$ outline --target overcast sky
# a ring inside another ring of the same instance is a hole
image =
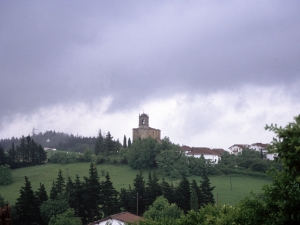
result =
[[[266,124],[276,123],[283,126],[290,122],[300,111],[300,0],[232,1],[179,1],[173,0],[145,1],[16,1],[2,0],[0,6],[0,139],[28,135],[34,126],[40,132],[51,130],[88,136],[97,136],[98,130],[111,133],[114,138],[123,141],[123,136],[132,137],[132,128],[138,127],[138,113],[147,113],[150,118],[150,126],[161,130],[162,137],[168,136],[172,142],[197,147],[210,147],[227,149],[234,144],[251,144],[256,142],[269,143],[274,135],[264,130]]]

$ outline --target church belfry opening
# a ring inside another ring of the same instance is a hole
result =
[[[149,127],[149,116],[147,114],[143,113],[144,114],[139,115],[139,127],[142,127],[140,126],[145,127]]]

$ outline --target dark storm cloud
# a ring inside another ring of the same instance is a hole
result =
[[[289,86],[299,82],[300,30],[299,1],[233,1],[227,2],[211,1],[207,3],[195,1],[182,2],[176,1],[139,2],[133,1],[87,1],[59,1],[43,2],[39,1],[21,2],[1,1],[0,6],[0,49],[1,103],[0,114],[2,118],[15,113],[27,113],[40,107],[59,103],[70,104],[77,102],[91,103],[105,96],[110,96],[114,98],[111,110],[118,110],[131,107],[148,99],[180,93],[210,93],[220,89],[228,90],[240,88],[244,85],[249,84],[262,86],[281,85]]]

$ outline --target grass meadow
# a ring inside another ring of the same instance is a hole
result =
[[[24,186],[25,181],[24,176],[27,176],[32,186],[33,191],[37,191],[40,182],[44,184],[49,195],[52,184],[52,180],[56,180],[59,169],[61,169],[65,178],[69,175],[74,182],[77,173],[82,181],[84,176],[88,176],[89,172],[90,163],[84,162],[83,163],[65,164],[66,165],[48,163],[43,165],[35,166],[12,170],[13,179],[13,183],[6,186],[0,185],[0,195],[12,205],[13,205],[20,194],[21,187]],[[211,185],[215,186],[214,192],[215,200],[219,202],[219,204],[227,204],[234,205],[246,196],[249,196],[251,191],[255,193],[260,193],[263,185],[271,183],[267,180],[244,177],[239,177],[235,176],[231,177],[231,182],[229,176],[214,176],[210,177]],[[114,186],[118,190],[125,187],[127,190],[129,185],[133,186],[133,180],[139,171],[131,169],[128,165],[122,165],[102,164],[97,166],[98,173],[100,178],[100,181],[105,179],[103,175],[109,172],[111,180]],[[176,187],[180,179],[173,179],[165,178],[166,182],[173,183]],[[190,176],[189,180],[195,179],[198,184],[202,177]],[[144,180],[148,181],[148,171],[144,171]],[[159,175],[158,173],[159,178],[163,178]],[[232,183],[232,191],[231,189],[231,185]]]

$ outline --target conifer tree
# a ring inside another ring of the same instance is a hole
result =
[[[48,197],[44,184],[40,183],[40,186],[38,190],[35,194],[39,203],[39,205],[40,205],[49,199],[48,198]]]
[[[120,195],[120,206],[123,211],[131,212],[131,213],[135,214],[136,212],[134,208],[135,202],[136,202],[134,198],[137,195],[135,194],[134,194],[132,189],[130,185],[129,184],[129,189],[127,190],[123,188],[121,188]]]
[[[62,175],[62,171],[63,170],[59,169],[58,176],[56,182],[53,181],[52,186],[50,193],[50,199],[54,200],[55,199],[60,195],[64,194],[65,192],[65,181]]]
[[[6,156],[4,150],[0,144],[0,166],[6,164],[7,163],[6,160]]]
[[[132,144],[131,140],[132,139],[128,138],[128,148],[130,148]]]
[[[161,186],[163,196],[167,199],[169,203],[174,203],[176,202],[175,197],[174,189],[173,185],[171,185],[164,180],[164,178],[163,178],[160,186]]]
[[[147,194],[147,198],[146,205],[148,206],[152,204],[156,199],[158,197],[162,195],[162,191],[159,182],[158,183],[159,179],[157,177],[155,170],[153,172],[153,177],[149,171],[147,186],[146,189]]]
[[[101,218],[101,214],[99,208],[100,200],[101,194],[100,196],[101,186],[98,174],[96,167],[93,163],[91,163],[89,171],[89,177],[85,177],[84,180],[85,180],[83,185],[84,189],[84,193],[83,197],[84,201],[85,214],[83,216],[83,222],[87,222],[90,220],[94,221],[95,220]]]
[[[183,174],[180,182],[178,186],[177,188],[176,186],[175,193],[176,199],[176,203],[186,214],[190,209],[190,196],[191,198],[190,186],[189,182],[184,174]]]
[[[116,213],[120,212],[120,205],[118,197],[118,193],[113,186],[112,182],[110,180],[109,173],[107,173],[105,177],[106,180],[101,182],[101,201],[100,199],[101,205],[101,209],[103,213],[103,216],[106,217],[110,215],[116,214]]]
[[[198,199],[196,191],[197,190],[193,187],[191,187],[191,192],[190,205],[190,209],[196,211],[199,209],[198,203]]]
[[[25,183],[24,187],[21,188],[20,192],[20,196],[17,200],[15,207],[17,217],[17,221],[13,222],[17,224],[30,225],[39,224],[40,220],[39,206],[38,201],[32,189],[31,184],[26,176],[25,177]]]
[[[95,149],[95,155],[102,154],[104,153],[104,138],[101,132],[101,130],[99,130],[98,136],[96,140]]]
[[[202,180],[199,188],[202,194],[200,201],[199,200],[200,204],[199,205],[200,207],[206,205],[210,203],[213,204],[215,203],[212,191],[213,191],[215,187],[214,186],[212,187],[209,179],[206,172],[204,171],[202,176]]]
[[[134,186],[133,190],[133,194],[136,201],[136,203],[134,206],[134,211],[139,213],[138,214],[138,215],[142,215],[144,212],[146,208],[146,198],[145,200],[146,194],[145,183],[142,172],[139,172],[134,180],[134,182],[133,186]]]
[[[198,185],[197,184],[196,180],[194,179],[193,178],[191,185],[191,190],[193,190],[194,188],[197,198],[198,203],[197,201],[198,208],[201,208],[199,207],[204,205],[202,204],[201,203],[201,199],[203,199],[203,194],[200,189]]]
[[[123,144],[123,148],[127,148],[127,142],[126,135],[124,135]]]

